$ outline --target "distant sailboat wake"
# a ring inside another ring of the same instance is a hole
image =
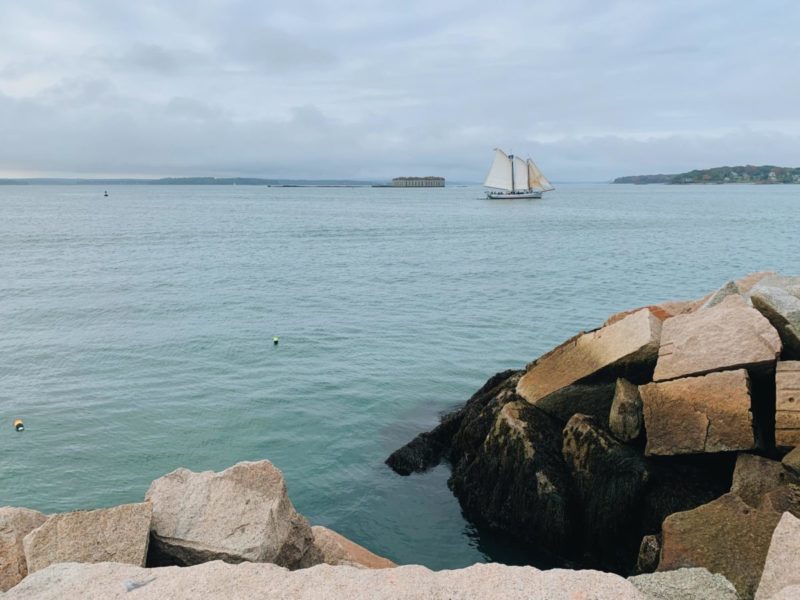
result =
[[[484,187],[491,188],[486,192],[489,199],[526,199],[541,198],[543,193],[555,189],[530,158],[525,160],[513,155],[508,155],[500,149],[495,149],[495,157],[489,172],[484,183]]]

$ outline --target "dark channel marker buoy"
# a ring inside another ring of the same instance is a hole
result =
[[[273,345],[276,346],[279,344],[279,338],[278,336],[274,336],[273,339]]]
[[[21,432],[24,431],[24,424],[22,420],[20,419],[15,419],[14,422],[14,428],[17,432]]]

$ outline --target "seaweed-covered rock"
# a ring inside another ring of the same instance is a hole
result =
[[[455,466],[449,483],[454,493],[458,497],[465,515],[478,524],[507,533],[519,540],[535,546],[541,554],[551,556],[565,556],[569,551],[573,523],[570,518],[571,488],[561,455],[561,428],[558,422],[538,409],[520,400],[504,405],[478,449],[461,447],[461,458]]]
[[[503,405],[516,397],[514,391],[522,371],[508,370],[492,376],[462,407],[443,416],[439,425],[430,431],[419,434],[410,442],[391,454],[385,462],[391,468],[400,475],[409,475],[416,472],[422,472],[438,464],[444,458],[450,458],[453,445],[453,438],[458,434],[460,438],[477,437],[476,441],[473,445],[479,445],[493,424],[497,413]],[[459,446],[471,445],[462,441]]]
[[[623,445],[610,434],[596,418],[584,415],[574,415],[563,430],[563,455],[575,485],[582,515],[583,548],[597,566],[620,571],[630,571],[635,560],[641,536],[634,517],[640,513],[643,493],[649,476],[645,458],[630,448]]]

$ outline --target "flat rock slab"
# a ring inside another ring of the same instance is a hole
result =
[[[783,457],[782,462],[784,468],[796,476],[800,476],[800,446],[796,447]]]
[[[23,542],[29,574],[55,563],[72,562],[84,563],[115,562],[144,566],[147,554],[152,513],[151,504],[141,503],[120,505],[112,508],[56,514],[48,518],[46,522],[25,537]]]
[[[324,563],[335,566],[343,565],[364,568],[379,569],[396,567],[397,565],[391,561],[375,554],[338,533],[323,526],[313,526],[314,544],[320,551]]]
[[[479,564],[463,569],[433,572],[422,566],[403,566],[393,569],[359,569],[354,567],[321,565],[291,572],[271,564],[247,563],[233,565],[217,561],[187,568],[171,567],[147,569],[109,563],[94,565],[66,564],[54,565],[27,578],[5,596],[3,600],[62,600],[66,598],[86,600],[227,600],[231,598],[260,600],[492,600],[648,600],[634,585],[617,575],[595,571],[573,571],[559,569],[540,571],[532,567],[514,567],[497,564]]]
[[[517,393],[530,403],[536,405],[538,401],[557,391],[605,369],[623,365],[645,363],[654,360],[658,349],[662,322],[647,309],[642,309],[612,324],[591,332],[579,334],[533,362],[517,384]]]
[[[788,513],[784,513],[781,518],[772,536],[761,580],[755,596],[756,600],[769,600],[784,589],[793,586],[800,586],[800,519]],[[790,596],[789,597],[800,598],[800,596]]]
[[[800,446],[800,361],[780,361],[777,366],[776,377],[776,406],[775,429],[776,445],[786,447]]]
[[[649,384],[639,387],[643,403],[644,422],[647,435],[646,455],[668,455],[745,450],[754,448],[755,442],[752,426],[751,404],[748,372],[742,369]]]
[[[776,362],[782,347],[778,333],[766,318],[758,311],[753,308],[738,294],[727,297],[715,306],[689,314],[675,316],[664,321],[658,358],[654,374],[653,381],[661,381],[726,369],[763,366]]]
[[[709,503],[692,510],[672,514],[664,520],[662,527],[662,551],[658,571],[668,571],[683,567],[703,567],[714,573],[720,573],[733,583],[743,600],[748,600],[753,598],[761,576],[773,532],[781,517],[777,512],[754,509],[737,496],[729,493]]]
[[[23,545],[23,540],[26,535],[43,524],[47,520],[47,516],[39,512],[25,508],[9,507],[0,507],[0,592],[4,592],[14,586],[26,576],[28,572]]]
[[[785,346],[788,357],[800,359],[800,277],[789,277],[777,275],[772,275],[762,279],[749,293],[750,300],[755,308],[765,315],[777,330]]]
[[[182,468],[153,481],[145,497],[153,506],[152,535],[156,550],[181,565],[192,565],[212,560],[270,562],[291,568],[304,564],[316,564],[305,555],[313,546],[313,535],[307,521],[297,513],[289,498],[282,473],[268,460],[254,462],[241,462],[219,473],[209,471],[198,473]]]
[[[734,585],[722,575],[710,573],[706,568],[682,568],[673,571],[639,575],[628,579],[651,600],[740,600]]]

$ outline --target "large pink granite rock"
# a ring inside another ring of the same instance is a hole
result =
[[[320,552],[324,563],[336,566],[341,565],[374,569],[393,568],[398,565],[389,560],[373,553],[332,530],[322,526],[313,526],[314,544]]]
[[[786,447],[800,446],[800,361],[782,361],[778,363],[776,374],[776,416],[775,429],[776,445]]]
[[[661,381],[726,369],[761,366],[775,362],[780,354],[781,342],[777,332],[763,315],[753,308],[739,295],[732,295],[710,308],[689,314],[675,316],[664,321],[658,358],[653,381]]]
[[[646,455],[668,455],[754,449],[755,443],[752,426],[751,404],[748,372],[742,369],[713,373],[698,377],[689,377],[670,381],[650,383],[639,388],[643,403],[644,423],[647,436]]]
[[[781,517],[779,513],[767,510],[755,509],[734,494],[726,494],[716,500],[692,510],[672,514],[665,519],[662,525],[662,549],[658,571],[668,571],[685,567],[703,567],[714,573],[722,574],[733,583],[743,600],[749,600],[753,598],[761,576],[773,532]]]
[[[23,540],[26,559],[29,572],[41,570],[54,563],[69,562],[91,563],[100,562],[120,562],[144,566],[147,555],[152,512],[151,504],[144,502],[88,511],[77,511],[53,515],[38,528],[29,533]]]
[[[773,533],[759,586],[755,596],[755,600],[770,600],[782,590],[791,586],[800,586],[800,519],[788,513],[784,513]],[[788,596],[792,598],[800,598],[800,596]]]
[[[272,564],[254,563],[231,564],[216,561],[186,568],[172,567],[148,569],[110,563],[92,565],[70,564],[54,565],[30,576],[4,596],[3,600],[58,600],[71,599],[94,600],[228,600],[232,598],[254,600],[583,600],[650,600],[630,582],[617,575],[595,571],[575,571],[560,569],[541,571],[531,567],[516,567],[497,564],[477,564],[468,568],[435,572],[421,566],[401,566],[394,569],[359,569],[354,567],[322,565],[291,572]]]
[[[26,535],[43,524],[48,519],[45,515],[36,511],[24,508],[10,507],[0,507],[0,592],[6,591],[21,581],[28,574],[23,545],[23,540]]]
[[[740,497],[747,503],[754,507],[761,505],[764,495],[783,486],[800,483],[800,479],[784,468],[781,462],[748,453],[740,453],[737,458],[730,491]]]
[[[153,506],[152,538],[156,551],[181,565],[191,565],[214,560],[222,560],[235,563],[244,561],[271,562],[291,568],[320,563],[306,554],[315,551],[311,529],[306,519],[297,513],[289,497],[282,473],[267,460],[256,462],[241,462],[219,473],[209,471],[198,473],[182,468],[165,475],[152,483],[145,497]]]
[[[645,363],[654,359],[658,349],[662,322],[648,310],[642,309],[612,324],[591,332],[579,334],[530,364],[526,372],[517,384],[517,393],[530,403],[536,405],[538,401],[567,386],[607,368],[618,367],[628,364]]]
[[[789,277],[777,275],[772,275],[762,279],[748,294],[754,307],[764,314],[778,331],[785,347],[787,358],[800,359],[800,277]]]

